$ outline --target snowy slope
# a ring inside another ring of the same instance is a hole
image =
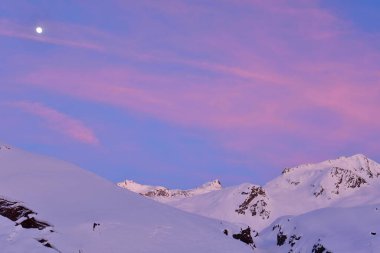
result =
[[[285,169],[282,175],[269,182],[263,187],[251,184],[244,184],[197,196],[168,203],[173,206],[191,212],[236,223],[244,223],[259,231],[266,227],[279,217],[286,215],[297,215],[321,208],[347,206],[345,207],[380,203],[380,191],[377,190],[380,183],[380,165],[361,154],[350,157],[342,157],[335,160],[329,160],[321,163],[302,165],[297,167]]]
[[[208,193],[203,195],[197,196],[191,198],[167,203],[173,206],[186,211],[199,214],[207,217],[211,217],[236,223],[249,225],[257,230],[265,227],[270,224],[270,220],[267,219],[271,211],[270,202],[267,196],[260,193],[263,193],[261,186],[246,183],[236,186],[226,188],[217,192]]]
[[[131,180],[126,180],[117,184],[119,187],[127,189],[133,192],[138,193],[144,196],[152,198],[157,201],[162,202],[166,202],[173,201],[194,196],[203,194],[214,191],[221,190],[222,186],[219,180],[215,180],[204,184],[201,186],[194,189],[185,190],[171,189],[161,186],[157,186],[143,185],[135,182]]]
[[[281,253],[296,252],[303,253],[318,252],[325,253],[329,252],[340,253],[347,253],[351,252],[360,253],[375,253],[380,252],[380,205],[374,205],[370,206],[365,206],[346,208],[325,208],[312,211],[298,216],[294,216],[283,217],[277,220],[267,228],[254,240],[257,248],[254,252],[263,253]]]
[[[45,157],[34,155],[14,148],[0,147],[0,253],[50,253],[54,252],[71,253],[106,253],[145,252],[149,253],[208,252],[252,252],[248,246],[223,234],[223,229],[234,230],[233,226],[228,224],[187,213],[145,198],[120,188],[107,181],[68,163]],[[94,229],[94,223],[99,224]]]

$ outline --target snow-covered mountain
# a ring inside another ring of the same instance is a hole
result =
[[[171,189],[161,186],[157,186],[143,185],[135,182],[131,180],[126,180],[117,184],[118,186],[147,197],[149,197],[160,202],[168,202],[203,194],[223,189],[219,180],[215,180],[210,182],[208,182],[199,187],[192,189],[187,190]]]
[[[378,225],[380,221],[380,165],[361,154],[348,157],[344,157],[315,164],[307,164],[285,169],[280,176],[262,186],[247,183],[187,198],[166,202],[170,205],[186,211],[239,224],[243,229],[250,225],[256,252],[293,252],[310,252],[314,253],[341,252],[380,252],[380,231]]]
[[[50,158],[36,155],[3,145],[0,148],[0,253],[52,253],[56,252],[69,253],[105,253],[144,252],[149,253],[208,252],[252,252],[251,248],[243,243],[223,234],[223,230],[234,231],[235,227],[230,224],[187,213],[124,190],[110,182],[70,164]]]
[[[380,192],[376,191],[374,186],[380,184],[380,165],[363,155],[356,155],[349,157],[342,157],[335,160],[330,160],[315,164],[308,164],[285,169],[280,176],[262,186],[250,184],[244,184],[197,196],[168,203],[183,210],[219,219],[246,224],[260,230],[266,227],[277,218],[286,215],[297,215],[321,208],[337,206],[355,206],[380,202]]]
[[[0,145],[0,253],[47,253],[60,252],[64,253],[145,252],[159,253],[184,252],[250,252],[265,253],[301,253],[380,252],[380,165],[362,155],[358,155],[285,169],[279,177],[262,186],[247,183],[223,189],[217,180],[191,190],[170,190],[162,187],[145,186],[129,181],[123,182],[132,191],[127,191],[93,174],[70,164],[50,158],[36,155],[8,146]],[[153,194],[161,189],[166,189],[164,196]],[[195,214],[184,212],[171,206],[191,212]],[[215,218],[219,220],[210,219],[196,214]],[[245,241],[247,245],[233,238]]]

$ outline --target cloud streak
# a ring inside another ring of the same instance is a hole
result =
[[[44,121],[47,125],[47,127],[74,140],[87,144],[94,145],[98,145],[99,141],[92,130],[79,120],[71,117],[52,108],[46,106],[40,103],[27,101],[16,101],[7,103],[8,105],[21,110],[25,112],[38,117]]]
[[[304,161],[311,157],[321,159],[334,152],[353,150],[359,145],[367,147],[380,127],[380,120],[375,116],[380,106],[380,71],[378,36],[359,31],[349,22],[340,18],[330,10],[321,7],[318,1],[233,0],[207,1],[183,1],[172,5],[170,0],[157,4],[150,1],[116,1],[112,4],[100,2],[96,4],[80,1],[81,10],[91,12],[84,23],[101,24],[99,29],[68,23],[50,23],[46,38],[32,34],[19,24],[3,22],[0,28],[0,35],[85,50],[65,50],[61,47],[46,50],[36,47],[43,55],[33,52],[20,56],[8,55],[16,73],[11,77],[13,82],[20,84],[21,89],[50,96],[104,108],[122,114],[120,121],[131,121],[144,117],[176,130],[202,132],[202,138],[210,140],[217,146],[232,153],[237,152],[240,158],[255,156],[271,161],[279,155],[279,161],[293,162],[298,158]],[[46,115],[55,114],[25,108],[38,106],[22,105],[23,110],[48,120]],[[86,142],[93,143],[99,142],[90,129]],[[88,111],[89,117],[100,118],[91,107]],[[72,135],[53,125],[64,135]],[[75,106],[67,105],[70,110],[75,110]],[[153,122],[150,130],[155,131]]]

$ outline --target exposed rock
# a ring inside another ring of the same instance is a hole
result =
[[[0,215],[14,222],[15,222],[16,226],[20,226],[25,229],[35,229],[42,230],[49,227],[53,227],[51,225],[45,222],[36,219],[35,216],[38,214],[20,203],[15,201],[11,201],[4,198],[0,198]],[[58,252],[61,252],[45,239],[35,239],[44,246],[52,249]],[[51,234],[55,230],[50,229]]]
[[[292,235],[289,240],[289,245],[290,243],[291,247],[295,247],[293,246],[295,245],[297,241],[301,239],[301,236]]]
[[[363,178],[361,177],[349,170],[337,167],[333,167],[330,173],[332,177],[336,179],[335,186],[335,190],[332,191],[332,193],[339,194],[340,189],[345,188],[358,188],[363,184],[367,184],[367,181]]]
[[[16,221],[23,217],[28,219],[29,215],[36,214],[36,213],[25,207],[16,202],[5,200],[7,199],[0,198],[0,215],[5,217],[13,221]]]
[[[206,193],[212,191],[214,191],[222,189],[222,186],[219,180],[215,180],[210,182],[208,182],[197,188],[193,189],[185,190],[169,189],[165,187],[161,186],[157,186],[143,185],[135,182],[131,180],[126,180],[117,184],[118,186],[129,190],[144,196],[160,201],[165,201],[163,202],[169,201],[172,199],[179,199],[186,198]]]
[[[321,186],[320,185],[319,190],[316,191],[312,194],[316,197],[317,197],[323,194],[324,190],[325,189]]]
[[[283,175],[290,172],[292,169],[290,168],[285,168],[282,172],[281,174]]]
[[[60,251],[56,248],[47,240],[42,238],[43,239],[35,239],[44,246],[48,248],[50,248],[60,253],[62,252]]]
[[[20,225],[24,228],[29,229],[36,229],[41,230],[52,226],[48,224],[48,223],[40,221],[30,216],[38,214],[17,202],[7,200],[3,198],[0,198],[0,215],[13,221],[16,222],[16,225]]]
[[[277,245],[280,246],[281,246],[286,242],[287,236],[282,233],[284,232],[279,232],[277,235]]]
[[[252,236],[251,235],[251,228],[249,227],[248,226],[245,230],[241,229],[240,233],[236,234],[233,234],[233,238],[241,241],[247,244],[253,246],[251,247],[255,247]]]
[[[42,230],[51,226],[48,223],[36,220],[33,216],[32,218],[28,218],[24,220],[20,223],[18,224],[20,225],[24,228],[29,229],[35,229]]]
[[[149,197],[153,197],[158,196],[168,197],[170,196],[167,190],[165,189],[155,189],[157,190],[146,192],[148,193],[141,193],[139,194],[145,196]]]
[[[252,215],[252,216],[256,216],[257,215],[261,217],[263,218],[261,219],[268,219],[271,211],[267,210],[268,203],[267,205],[267,203],[268,199],[264,190],[262,187],[254,186],[252,186],[249,195],[244,201],[243,203],[238,206],[240,207],[234,211],[238,213],[239,214],[243,214],[243,216],[246,212],[248,208]]]
[[[273,232],[274,230],[278,230],[277,235],[277,246],[281,246],[284,245],[287,239],[287,235],[282,231],[282,227],[278,224],[272,227]]]
[[[318,243],[313,245],[312,253],[332,253],[332,252],[327,250],[322,244]]]

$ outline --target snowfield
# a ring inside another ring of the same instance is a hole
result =
[[[0,149],[0,253],[52,253],[56,252],[69,253],[144,253],[179,253],[242,252],[253,252],[249,246],[222,233],[225,228],[231,231],[237,230],[233,225],[192,214],[159,203],[122,189],[107,181],[93,174],[83,170],[71,164],[46,157],[36,155],[2,145]]]

